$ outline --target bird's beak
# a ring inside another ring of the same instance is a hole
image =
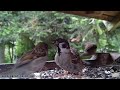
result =
[[[60,44],[56,41],[55,44],[57,46]]]
[[[58,45],[58,43],[55,39],[53,42],[52,40],[52,44],[56,46]]]

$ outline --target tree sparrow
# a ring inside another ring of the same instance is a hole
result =
[[[86,56],[93,56],[88,60],[82,60],[85,65],[94,66],[92,67],[96,66],[94,67],[100,66],[112,64],[114,62],[112,58],[109,53],[96,53],[97,45],[93,43],[92,43],[89,42],[85,44],[85,51],[81,56],[81,57]]]
[[[83,65],[78,52],[73,48],[70,48],[68,41],[64,39],[60,38],[59,38],[55,40],[55,44],[57,47],[57,52],[55,56],[55,61],[58,66],[63,69],[71,73],[76,74],[81,74],[83,67]]]
[[[94,61],[92,61],[97,59],[96,48],[97,50],[97,45],[93,43],[89,42],[85,44],[85,50],[83,54],[82,53],[81,57],[88,56],[90,56],[89,60],[82,60],[84,64],[88,65],[92,65]]]
[[[48,45],[45,43],[41,42],[37,44],[34,49],[33,49],[25,54],[19,59],[17,61],[15,65],[11,70],[7,72],[3,72],[2,75],[8,75],[6,76],[12,75],[16,77],[16,76],[21,77],[21,76],[24,77],[26,75],[30,75],[32,73],[39,71],[41,71],[45,64],[48,59]],[[1,77],[1,73],[0,75]]]

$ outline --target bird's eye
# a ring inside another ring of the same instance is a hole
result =
[[[62,44],[62,48],[67,48],[67,45],[66,44]]]

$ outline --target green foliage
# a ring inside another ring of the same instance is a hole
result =
[[[11,59],[10,61],[10,58],[8,51],[8,48],[6,46],[5,53],[5,63],[10,63]]]
[[[19,57],[25,53],[30,50],[34,47],[34,41],[29,39],[29,34],[24,33],[20,33],[20,38],[21,39],[17,40],[16,45],[16,55]]]

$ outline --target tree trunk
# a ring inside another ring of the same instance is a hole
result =
[[[11,54],[10,45],[8,47],[8,51],[11,63],[12,63],[12,58]]]
[[[11,63],[13,63],[14,55],[14,47],[12,47],[12,58]],[[14,45],[14,42],[13,43]]]
[[[5,44],[1,43],[0,44],[0,63],[4,63],[5,61]]]

